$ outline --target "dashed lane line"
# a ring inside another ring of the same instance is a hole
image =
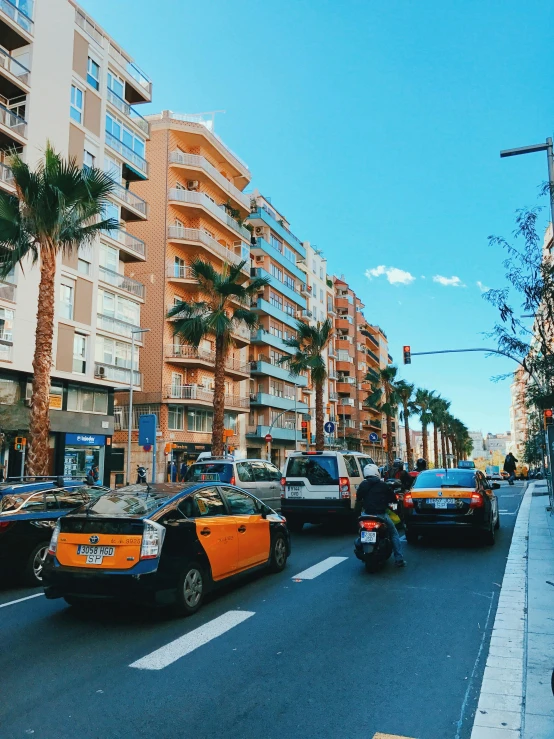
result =
[[[130,664],[130,667],[143,670],[159,670],[163,669],[177,660],[225,633],[254,615],[256,612],[246,611],[229,611],[199,627]]]
[[[44,593],[39,593],[32,595],[18,599],[2,604],[0,604],[0,608],[8,607],[9,606],[25,601],[39,597],[44,595]]]
[[[314,579],[320,575],[344,561],[348,559],[347,557],[329,557],[315,565],[305,570],[298,574],[293,576],[293,580],[299,579],[302,580],[310,580]]]

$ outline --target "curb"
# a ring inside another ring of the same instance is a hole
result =
[[[478,703],[470,739],[521,739],[524,708],[527,619],[527,584],[528,532],[533,483],[526,486],[515,525],[503,579]]]

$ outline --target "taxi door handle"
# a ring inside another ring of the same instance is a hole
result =
[[[240,533],[244,533],[246,530],[246,526],[242,525],[238,528],[238,532]]]
[[[200,533],[204,536],[207,536],[211,534],[211,530],[210,529],[206,527],[207,528],[202,529]]]

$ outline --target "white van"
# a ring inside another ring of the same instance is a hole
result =
[[[353,517],[357,489],[363,478],[363,470],[367,464],[375,464],[372,458],[359,452],[343,451],[325,451],[321,452],[292,452],[286,460],[281,486],[281,513],[287,518],[287,524],[292,531],[300,531],[306,522],[315,523],[334,518],[343,518]]]

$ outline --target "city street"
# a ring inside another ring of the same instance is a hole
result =
[[[353,554],[353,533],[335,533],[311,526],[293,537],[293,551],[287,567],[280,575],[258,574],[211,597],[194,617],[178,619],[159,613],[129,609],[98,608],[83,616],[61,601],[46,601],[38,590],[4,588],[0,593],[0,613],[2,622],[0,736],[4,739],[33,735],[34,739],[147,737],[224,737],[235,739],[298,737],[344,737],[350,739],[369,739],[379,732],[417,739],[466,739],[470,736],[499,593],[523,485],[502,483],[499,495],[501,525],[494,548],[460,540],[422,540],[417,547],[404,544],[408,568],[395,570],[391,560],[380,574],[369,575]]]

